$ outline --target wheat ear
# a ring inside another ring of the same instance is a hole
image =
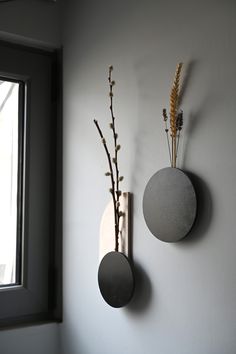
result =
[[[181,71],[183,65],[184,64],[180,63],[177,66],[173,83],[170,96],[170,126],[172,142],[172,164],[171,162],[172,167],[176,167],[176,159],[177,155],[176,146],[176,137],[177,133],[176,122],[178,106],[179,94],[179,86]]]

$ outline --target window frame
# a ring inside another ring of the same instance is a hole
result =
[[[62,185],[62,142],[61,67],[62,50],[49,51],[0,41],[0,50],[8,53],[18,53],[20,59],[17,66],[26,58],[42,62],[51,78],[45,77],[46,82],[50,83],[50,99],[47,94],[46,105],[50,109],[46,113],[50,121],[42,128],[41,135],[45,137],[45,143],[50,156],[46,158],[45,163],[41,157],[41,164],[45,169],[43,176],[46,182],[44,182],[50,195],[44,196],[50,216],[46,220],[42,219],[40,225],[48,231],[43,236],[44,244],[38,238],[42,237],[29,226],[31,221],[30,210],[32,206],[29,186],[36,182],[42,187],[33,172],[31,155],[40,147],[38,143],[32,142],[36,135],[34,130],[32,139],[32,121],[40,118],[33,115],[35,108],[31,102],[35,101],[36,91],[36,81],[25,68],[21,73],[20,67],[14,73],[10,70],[2,70],[0,61],[0,78],[20,82],[19,89],[19,124],[18,183],[17,234],[17,254],[18,274],[16,274],[16,284],[0,287],[0,303],[9,307],[9,315],[0,307],[0,329],[10,327],[41,322],[62,321],[62,315]],[[47,253],[45,269],[42,271],[36,267],[42,263],[42,259],[37,263],[33,259],[37,242],[40,246],[39,250],[43,259],[45,251]],[[37,299],[37,293],[32,298],[32,291],[31,287],[34,282],[33,288],[38,290],[43,286],[42,296]],[[11,306],[18,304],[24,308],[15,315],[10,309]],[[44,212],[38,218],[34,216],[34,221],[40,222]],[[44,197],[40,196],[41,208]],[[40,285],[36,284],[38,273]]]

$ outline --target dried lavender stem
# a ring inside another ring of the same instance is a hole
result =
[[[169,130],[167,125],[168,117],[166,110],[167,109],[163,109],[163,117],[165,125],[165,129],[167,141],[168,149],[169,153],[170,165],[171,163],[171,153],[170,148],[169,133],[168,135]]]
[[[176,150],[176,136],[174,136],[173,139],[173,167],[176,168],[176,157],[177,159]]]
[[[180,132],[179,130],[177,137],[177,144],[176,155],[176,159],[178,155],[179,144],[180,138]]]
[[[165,127],[167,142],[169,154],[170,162],[171,164],[171,156],[170,145],[168,131],[167,124],[165,120]]]
[[[171,157],[170,144],[169,139],[168,132],[166,132],[167,141],[169,154],[170,162],[171,164]]]

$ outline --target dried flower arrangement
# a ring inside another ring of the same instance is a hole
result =
[[[183,111],[179,109],[179,95],[180,79],[183,63],[178,63],[176,69],[175,75],[170,95],[170,111],[169,116],[170,128],[168,128],[168,119],[167,110],[163,108],[163,117],[165,126],[165,130],[167,138],[168,147],[171,166],[175,168],[178,154],[179,143],[181,131],[183,127]],[[171,148],[170,145],[170,139],[171,141]]]
[[[125,178],[122,176],[120,176],[118,165],[118,153],[121,148],[117,141],[118,139],[118,135],[116,131],[114,111],[113,108],[113,99],[114,95],[113,93],[113,89],[115,82],[112,77],[113,66],[110,66],[109,69],[108,81],[109,85],[109,89],[110,105],[109,107],[111,115],[111,122],[109,126],[112,131],[112,133],[114,144],[114,153],[113,158],[109,151],[106,140],[100,127],[98,121],[94,119],[94,123],[96,127],[101,138],[102,143],[104,147],[108,162],[109,167],[109,171],[105,173],[105,177],[106,176],[110,177],[111,184],[111,188],[109,190],[112,196],[114,214],[115,236],[115,251],[118,251],[119,247],[119,235],[120,231],[119,229],[120,219],[123,215],[123,213],[120,209],[120,197],[122,193],[120,189],[120,182]]]

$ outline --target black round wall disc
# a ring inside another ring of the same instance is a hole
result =
[[[188,176],[180,169],[168,167],[158,171],[158,172],[151,177],[145,189],[143,200],[143,212],[146,223],[151,233],[159,239],[166,242],[176,242],[183,238],[188,234],[192,227],[196,217],[197,207],[197,202],[195,190]]]
[[[114,251],[106,254],[101,261],[98,272],[98,280],[100,291],[105,301],[111,306],[117,308],[122,307],[128,304],[132,297],[134,290],[134,277],[132,268],[129,259],[122,253]]]

